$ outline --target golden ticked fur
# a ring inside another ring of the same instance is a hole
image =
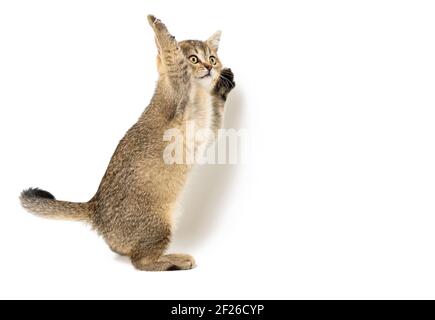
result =
[[[137,122],[130,128],[117,147],[95,196],[88,203],[74,203],[55,200],[51,193],[38,189],[30,189],[23,191],[20,198],[23,206],[30,211],[43,217],[88,221],[106,241],[112,250],[119,254],[129,256],[134,266],[140,270],[157,271],[191,269],[196,264],[191,256],[182,254],[165,254],[171,238],[174,210],[191,168],[191,164],[166,164],[163,159],[163,153],[167,143],[163,138],[166,131],[175,128],[184,134],[187,121],[193,121],[197,129],[210,129],[215,131],[221,127],[225,99],[234,86],[233,75],[230,69],[224,69],[217,55],[220,36],[220,32],[216,33],[206,41],[189,40],[177,42],[162,22],[153,16],[149,16],[148,20],[154,31],[158,50],[157,65],[159,76],[156,89],[150,103]]]

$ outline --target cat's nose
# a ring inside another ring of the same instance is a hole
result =
[[[213,68],[212,67],[210,64],[203,63],[205,64],[203,64],[205,68],[209,71]]]

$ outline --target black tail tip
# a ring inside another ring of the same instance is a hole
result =
[[[55,197],[50,193],[44,190],[37,188],[30,188],[25,190],[21,192],[21,197],[32,198],[42,198],[55,200]]]

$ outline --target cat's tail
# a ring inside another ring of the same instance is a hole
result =
[[[92,213],[93,211],[90,203],[79,203],[56,200],[52,194],[46,191],[36,188],[30,188],[23,191],[20,196],[20,200],[23,207],[28,211],[38,216],[55,219],[78,221],[87,221]]]

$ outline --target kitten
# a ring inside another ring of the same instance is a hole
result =
[[[164,254],[170,243],[173,224],[173,214],[179,197],[192,166],[191,164],[166,164],[162,156],[168,143],[163,141],[164,132],[169,129],[175,128],[184,134],[187,121],[194,121],[196,128],[216,130],[221,127],[225,101],[228,94],[235,86],[231,69],[224,69],[217,55],[221,32],[217,32],[205,41],[190,40],[177,42],[161,21],[150,15],[148,21],[154,31],[158,50],[157,63],[159,78],[155,92],[150,103],[138,120],[128,131],[117,147],[95,196],[88,203],[76,203],[56,200],[49,192],[34,187],[22,192],[20,199],[24,208],[42,217],[88,221],[104,239],[114,252],[130,257],[133,265],[140,270],[152,271],[185,270],[193,268],[196,264],[192,256],[185,254]]]

